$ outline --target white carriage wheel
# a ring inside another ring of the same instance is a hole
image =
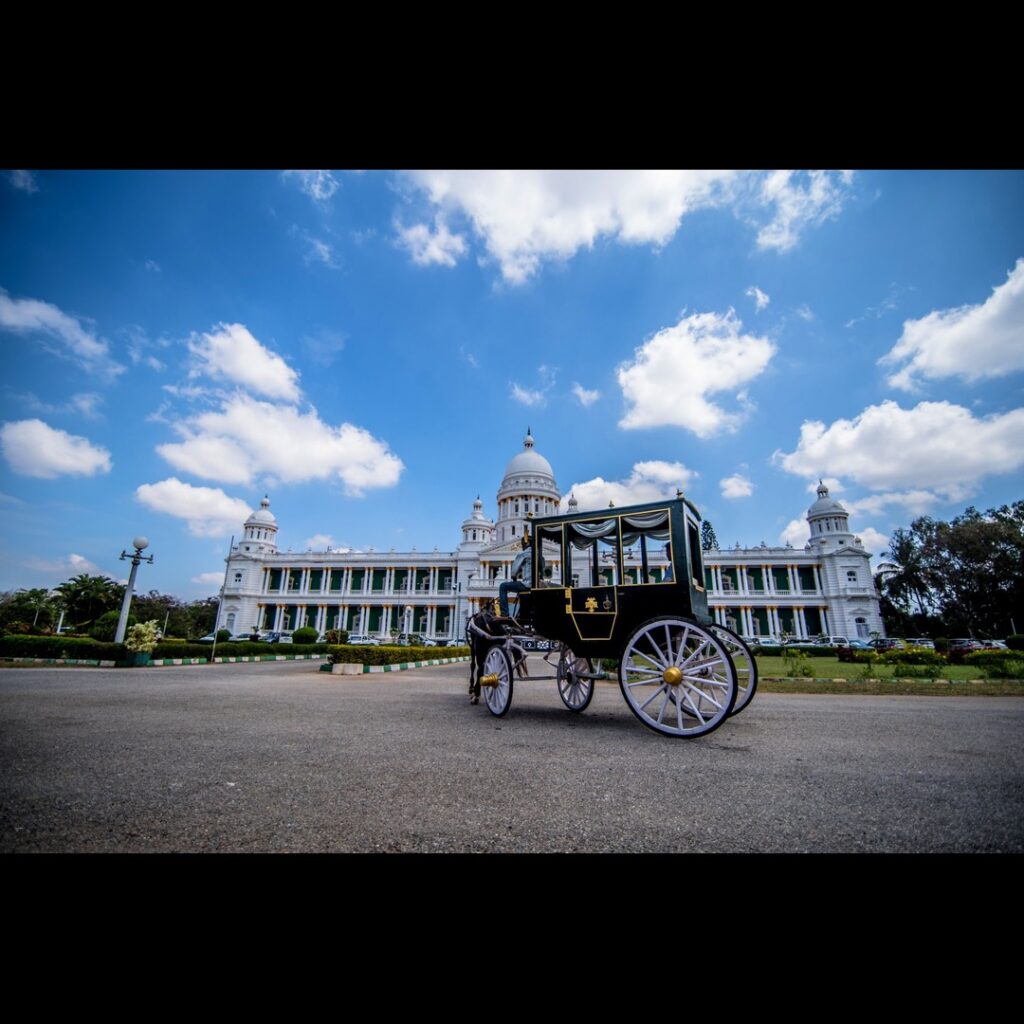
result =
[[[588,707],[594,692],[594,680],[590,678],[581,678],[579,672],[592,673],[593,667],[590,659],[576,656],[568,646],[563,645],[557,670],[557,679],[559,694],[564,705],[571,711],[581,712]]]
[[[494,645],[485,656],[482,675],[486,676],[491,675],[496,676],[496,683],[492,685],[480,685],[488,708],[492,714],[498,717],[505,715],[511,704],[513,688],[512,667],[508,654],[500,647]]]
[[[736,670],[724,642],[699,625],[677,618],[661,618],[649,621],[635,631],[625,646],[619,669],[620,688],[629,707],[644,725],[664,735],[687,738],[705,735],[720,726],[734,707],[737,694]]]
[[[734,708],[730,713],[730,717],[736,715],[748,705],[756,692],[758,680],[758,672],[755,660],[751,651],[738,635],[726,627],[712,623],[711,630],[725,642],[728,651],[733,661],[737,676],[737,696]]]

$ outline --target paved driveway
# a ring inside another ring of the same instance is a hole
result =
[[[315,662],[138,670],[0,669],[0,848],[4,851],[702,851],[1021,851],[1024,847],[1024,699],[758,695],[750,707],[707,738],[685,741],[662,738],[636,721],[613,684],[600,684],[589,711],[577,717],[562,708],[553,682],[517,683],[511,712],[500,721],[467,702],[465,665],[353,678],[318,673]]]

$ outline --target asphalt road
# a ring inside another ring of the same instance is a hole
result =
[[[501,720],[467,702],[466,664],[350,678],[319,673],[315,662],[132,670],[0,668],[0,851],[14,851],[591,852],[947,852],[1024,850],[1024,698],[961,698],[758,695],[748,709],[702,740],[672,740],[650,732],[633,717],[615,685],[600,684],[587,713],[566,712],[551,681],[517,682],[511,713]]]

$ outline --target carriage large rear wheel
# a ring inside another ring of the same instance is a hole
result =
[[[511,704],[513,689],[513,677],[512,664],[508,655],[501,647],[492,646],[485,657],[482,676],[480,682],[485,701],[490,712],[497,717],[505,716]],[[490,686],[483,682],[484,677],[495,677],[493,682]]]
[[[747,707],[756,692],[758,680],[758,672],[755,660],[749,648],[736,633],[726,627],[713,623],[709,628],[724,642],[733,661],[737,676],[737,696],[734,708],[730,713],[730,717],[735,715]]]
[[[563,703],[570,711],[581,712],[587,708],[593,696],[594,690],[594,679],[581,676],[581,673],[593,673],[593,667],[590,659],[576,656],[569,647],[563,645],[557,669],[557,679],[559,694]]]
[[[641,722],[653,730],[668,736],[690,738],[707,734],[720,726],[734,708],[737,695],[737,674],[725,642],[703,627],[682,619],[666,617],[652,620],[639,627],[627,641],[619,667],[620,687],[627,704]]]

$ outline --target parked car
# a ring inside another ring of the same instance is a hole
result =
[[[897,649],[905,649],[907,645],[901,638],[879,638],[871,642],[871,647],[879,652]]]
[[[211,633],[200,638],[195,641],[197,643],[213,643],[216,639],[216,633]]]
[[[985,640],[981,642],[985,650],[1009,650],[1005,642],[997,640]]]
[[[906,642],[910,646],[922,648],[930,650],[934,650],[935,646],[933,641],[927,638],[908,638]]]
[[[359,645],[380,646],[380,641],[378,638],[364,634],[350,634],[348,640],[349,645]]]
[[[959,638],[950,640],[949,652],[967,653],[984,649],[980,642],[970,638]]]
[[[870,643],[864,641],[859,639],[854,639],[849,641],[845,646],[846,646],[854,650],[869,651],[874,650]]]
[[[280,632],[268,632],[261,636],[261,641],[273,644],[276,643],[292,643],[293,641],[291,635]]]
[[[820,646],[849,646],[848,638],[844,636],[820,636],[813,641]]]

